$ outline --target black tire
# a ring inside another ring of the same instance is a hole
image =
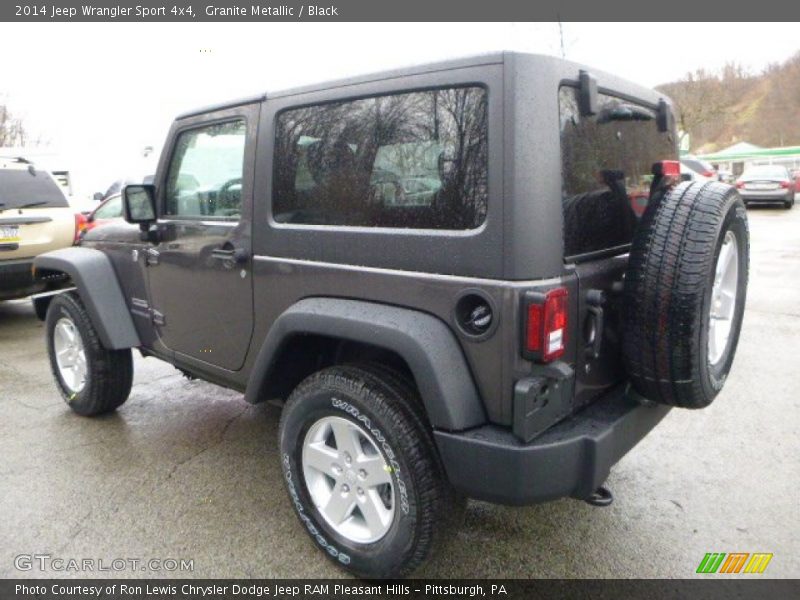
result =
[[[122,405],[128,397],[132,385],[133,373],[131,349],[109,350],[103,346],[88,314],[79,297],[71,292],[57,295],[49,304],[46,319],[47,346],[51,369],[62,397],[73,411],[84,416],[92,416],[110,412]],[[86,363],[86,377],[82,389],[76,392],[67,383],[62,376],[56,360],[54,342],[54,333],[57,323],[65,318],[73,322],[82,342]]]
[[[794,198],[792,197],[791,199],[784,202],[784,208],[788,210],[789,209],[791,209],[794,205]]]
[[[281,417],[279,442],[285,483],[296,514],[311,537],[334,563],[359,577],[378,578],[406,576],[423,562],[444,530],[452,497],[431,434],[411,389],[396,376],[369,366],[337,366],[325,369],[304,380],[291,395]],[[380,447],[382,456],[391,466],[391,479],[395,494],[394,516],[387,532],[379,540],[369,543],[360,543],[340,534],[326,521],[311,498],[301,462],[303,444],[307,433],[320,419],[333,416],[344,418],[369,432],[371,441]]]
[[[746,296],[749,256],[749,234],[745,205],[734,187],[716,182],[684,182],[647,207],[633,241],[624,286],[623,360],[629,377],[635,389],[646,398],[660,403],[687,408],[701,408],[709,405],[720,391],[731,368],[740,332]],[[718,256],[727,232],[732,232],[737,241],[738,278],[729,337],[719,359],[712,365],[709,359],[708,341],[711,299]]]

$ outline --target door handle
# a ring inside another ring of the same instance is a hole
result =
[[[224,247],[212,250],[211,254],[212,258],[225,261],[229,261],[238,264],[246,262],[248,258],[248,254],[246,250],[242,248],[232,248],[227,243]]]

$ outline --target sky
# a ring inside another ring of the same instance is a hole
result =
[[[72,170],[77,194],[87,195],[105,189],[115,178],[142,176],[151,172],[174,115],[192,108],[237,97],[412,64],[503,49],[562,56],[650,87],[679,78],[699,68],[714,70],[734,61],[755,72],[772,62],[782,62],[800,50],[799,24],[585,23],[503,23],[98,23],[0,23],[0,56],[4,57],[0,80],[0,102],[24,120],[33,137],[43,141],[50,160]],[[141,157],[146,145],[157,149],[148,160]]]

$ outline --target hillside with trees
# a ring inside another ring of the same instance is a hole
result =
[[[656,88],[667,94],[678,105],[678,128],[690,134],[692,153],[703,153],[717,151],[738,142],[745,141],[764,147],[800,145],[800,51],[782,64],[771,64],[760,74],[749,73],[739,65],[732,63],[727,65],[719,72],[711,72],[700,69],[687,75],[681,80],[661,85]]]

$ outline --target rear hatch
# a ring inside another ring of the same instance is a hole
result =
[[[575,355],[575,394],[573,410],[586,405],[625,379],[621,356],[621,317],[622,287],[630,243],[649,197],[653,164],[663,160],[677,160],[677,148],[673,133],[659,132],[655,107],[600,92],[597,113],[588,117],[579,113],[577,87],[563,86],[559,93],[562,164],[562,206],[564,214],[564,259],[567,270],[576,274],[578,282],[577,321],[571,328]]]
[[[75,215],[61,189],[50,174],[20,160],[0,160],[0,261],[31,258],[48,251],[68,246],[73,243],[75,232]]]

